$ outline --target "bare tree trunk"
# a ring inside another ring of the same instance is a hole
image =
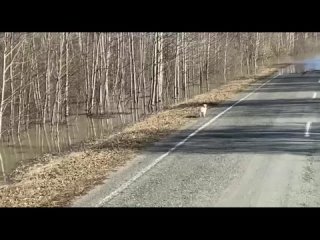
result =
[[[144,37],[141,32],[140,37],[140,57],[141,61],[140,62],[141,66],[140,67],[142,72],[141,75],[142,80],[143,98],[143,109],[145,115],[146,113],[146,95],[147,91],[146,89],[145,72],[144,66],[145,64],[145,53],[146,49],[145,48]]]
[[[8,182],[7,181],[4,165],[4,162],[1,151],[0,153],[0,157],[1,169],[3,180],[4,182]]]
[[[241,33],[239,33],[239,42],[240,48],[239,46],[240,51],[239,49],[240,53],[240,71],[242,77],[243,75],[243,57],[244,59],[243,54],[244,56],[243,49],[243,45],[242,40]]]
[[[107,54],[104,54],[105,72],[105,80],[104,87],[105,85],[104,93],[105,91],[104,104],[104,112],[106,113],[110,108],[109,90],[109,65],[111,54],[111,37],[109,33],[107,39]]]
[[[5,91],[7,79],[6,80],[7,59],[8,55],[7,50],[8,52],[8,47],[9,33],[5,33],[4,40],[3,60],[2,75],[2,84],[1,93],[0,112],[0,140],[2,136],[2,129],[3,117],[3,113],[5,109],[5,101],[4,103],[5,97]]]
[[[34,73],[35,72],[36,73],[36,77],[32,79],[32,84],[34,91],[33,90],[33,95],[36,107],[35,111],[36,113],[36,121],[40,120],[40,119],[42,112],[41,92],[40,91],[40,78],[39,74],[38,61],[36,53],[37,52],[35,40],[36,35],[34,32],[32,35],[32,52],[31,57],[32,67],[31,67]]]
[[[213,73],[215,76],[216,72],[217,65],[218,59],[217,55],[218,53],[218,48],[217,44],[218,38],[218,33],[215,33],[215,37],[214,52],[214,69]]]
[[[113,94],[113,100],[114,98],[118,87],[119,90],[118,84],[119,80],[120,70],[121,62],[120,64],[121,49],[120,44],[121,46],[120,38],[121,40],[121,35],[122,34],[118,33],[117,42],[117,66],[115,80],[114,85],[112,90]]]
[[[180,97],[179,95],[180,91],[180,57],[180,46],[179,37],[179,33],[177,33],[176,42],[176,50],[175,67],[175,76],[174,93],[174,102],[177,103],[179,101]]]
[[[227,58],[228,42],[228,31],[226,34],[225,46],[225,50],[224,63],[224,81],[226,84],[227,80]]]
[[[129,39],[130,49],[129,53],[130,55],[130,60],[131,78],[131,92],[130,94],[132,106],[132,111],[134,111],[138,106],[138,99],[136,77],[136,70],[135,61],[134,48],[133,33],[130,33]],[[135,121],[137,120],[137,116],[135,114]]]
[[[186,59],[187,49],[186,44],[185,33],[182,33],[182,41],[183,51],[184,49],[183,54],[183,73],[184,87],[183,85],[184,89],[184,100],[187,100],[188,96],[187,95],[187,66],[186,61],[187,57]]]
[[[13,63],[11,63],[10,66],[10,74],[11,92],[10,110],[10,124],[11,136],[13,137],[14,132],[15,120],[15,104],[14,106],[15,100],[15,90],[14,85],[13,68]],[[11,34],[10,45],[10,56],[11,62],[13,59],[13,34]]]
[[[122,61],[121,62],[121,72],[120,85],[118,106],[118,110],[121,114],[120,115],[122,123],[123,121],[123,114],[122,116],[123,109],[122,105],[123,101],[123,93],[125,89],[124,88],[124,79],[125,75],[124,68],[124,53],[125,51],[123,33],[121,33],[121,41],[120,41],[122,45],[121,46],[121,50],[120,52]]]
[[[158,43],[159,47],[159,69],[158,74],[159,72],[158,81],[158,102],[160,110],[162,110],[163,106],[163,71],[164,71],[163,64],[163,34],[162,31],[159,35],[159,39]]]
[[[62,90],[61,92],[62,84],[62,70],[64,66],[63,65],[63,54],[65,47],[65,36],[63,33],[62,36],[60,38],[60,46],[59,55],[57,56],[58,64],[58,73],[55,91],[55,100],[52,112],[52,126],[55,122],[57,126],[58,129],[58,125],[61,120],[61,112]],[[59,56],[59,60],[58,58]]]
[[[98,46],[100,35],[95,33],[94,34],[93,44],[92,57],[92,61],[91,80],[91,101],[90,108],[90,113],[91,115],[94,111],[95,106],[96,88],[97,77],[98,63],[98,56],[99,58],[98,50]]]
[[[293,50],[293,52],[296,46],[295,44],[296,42],[296,36],[294,32],[292,37],[293,39],[293,48],[292,46]]]
[[[207,43],[206,60],[206,83],[207,91],[211,90],[210,89],[209,84],[209,80],[210,64],[210,52],[211,44],[211,40],[210,36],[211,37],[210,33],[208,33]]]
[[[47,35],[48,48],[47,51],[46,74],[45,89],[45,96],[43,112],[43,126],[46,122],[46,119],[48,114],[50,113],[51,97],[51,81],[50,83],[51,75],[51,67],[50,69],[51,63],[51,35],[49,32]]]
[[[30,118],[30,108],[31,96],[32,90],[31,92],[32,87],[30,86],[32,86],[30,83],[28,91],[26,95],[27,96],[26,107],[27,114],[26,121],[25,129],[27,130],[29,128]]]
[[[153,76],[152,80],[151,97],[151,103],[152,111],[154,111],[156,106],[156,100],[157,98],[156,93],[158,78],[158,43],[157,45],[158,39],[158,33],[155,33],[154,47],[153,62]]]
[[[69,107],[69,50],[70,52],[69,45],[69,41],[70,35],[69,33],[65,33],[66,45],[65,43],[66,61],[66,72],[65,89],[65,97],[64,101],[65,109],[65,116],[66,122],[69,115],[70,108]]]
[[[86,61],[85,59],[86,65],[86,72],[85,70],[86,80],[85,90],[86,100],[86,111],[87,115],[89,115],[91,114],[90,103],[90,99],[91,95],[90,90],[90,75],[89,58],[89,42],[90,38],[89,34],[87,34],[86,43]]]
[[[21,126],[24,116],[24,103],[25,93],[25,89],[23,89],[24,85],[24,73],[25,55],[25,51],[23,47],[22,55],[22,59],[20,77],[19,93],[19,97],[18,114],[18,123],[17,132],[19,137],[19,135],[21,130]]]
[[[281,33],[278,33],[278,40],[277,49],[278,57],[280,55],[281,47],[281,42],[282,38],[281,40],[282,36],[281,38]]]
[[[259,32],[257,32],[256,35],[256,41],[254,61],[254,71],[256,75],[257,71],[257,67],[258,69],[257,61],[259,53],[258,50],[259,52],[260,37]]]

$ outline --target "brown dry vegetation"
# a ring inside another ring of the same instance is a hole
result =
[[[179,129],[191,119],[187,117],[195,115],[197,107],[203,103],[207,103],[212,109],[217,104],[231,98],[237,93],[254,81],[269,76],[277,70],[274,68],[264,68],[254,77],[241,80],[235,80],[219,88],[204,94],[199,95],[185,102],[175,105],[164,111],[151,116],[144,120],[126,128],[120,134],[116,134],[105,139],[91,143],[87,150],[67,154],[63,156],[44,158],[39,162],[26,167],[19,167],[12,175],[11,183],[0,188],[0,207],[57,207],[66,206],[71,203],[75,196],[82,195],[95,185],[100,183],[107,177],[109,173],[133,158],[143,147],[160,139]]]

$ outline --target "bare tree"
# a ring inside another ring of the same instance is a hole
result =
[[[228,54],[227,56],[228,50],[228,32],[226,33],[225,44],[224,59],[224,80],[226,84],[227,78],[227,58]]]

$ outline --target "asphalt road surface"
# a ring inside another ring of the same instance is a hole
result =
[[[199,119],[185,127],[182,131],[146,149],[144,153],[110,176],[105,182],[74,202],[73,206],[78,207],[287,207],[320,206],[320,143],[320,108],[320,71],[312,71],[304,73],[292,73],[285,71],[280,71],[275,77],[252,84],[248,89],[242,92],[234,99],[208,111],[206,118]]]

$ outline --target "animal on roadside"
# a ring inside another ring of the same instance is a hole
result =
[[[206,115],[207,108],[207,104],[202,104],[204,105],[200,107],[200,113],[199,111],[200,117],[205,117]]]

